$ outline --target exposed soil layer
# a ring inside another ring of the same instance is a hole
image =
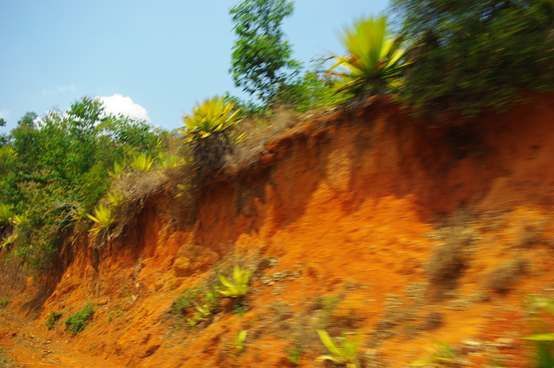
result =
[[[124,236],[96,251],[80,240],[71,246],[47,295],[36,300],[39,283],[24,279],[0,291],[9,297],[10,304],[0,311],[0,345],[16,364],[27,367],[289,367],[298,355],[300,367],[318,366],[314,359],[325,351],[316,334],[316,328],[324,328],[333,336],[351,332],[359,342],[360,355],[367,367],[403,367],[430,355],[437,342],[451,344],[468,367],[481,367],[501,360],[504,367],[528,367],[533,347],[521,339],[532,331],[524,304],[530,294],[554,295],[554,98],[544,95],[507,113],[484,116],[468,128],[436,126],[411,117],[390,103],[378,102],[349,111],[314,117],[296,125],[268,145],[256,164],[216,181],[201,193],[193,226],[179,215],[186,199],[173,197],[169,190],[150,199]],[[185,327],[183,318],[168,313],[174,300],[186,289],[200,284],[218,268],[238,262],[258,265],[243,314],[222,310],[210,322],[193,328]],[[94,316],[84,331],[74,337],[64,330],[64,320],[89,302],[95,306]],[[55,310],[64,314],[53,330],[46,329],[45,320]],[[236,338],[240,330],[249,331],[243,348],[237,348]],[[29,300],[35,300],[38,312],[30,313]]]

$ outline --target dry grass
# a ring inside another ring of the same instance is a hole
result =
[[[485,283],[486,288],[497,293],[502,294],[509,292],[513,288],[520,277],[526,273],[529,267],[528,263],[526,260],[518,258],[514,260],[504,263],[499,266],[486,276]]]
[[[444,227],[439,233],[440,243],[434,250],[426,267],[426,271],[431,285],[433,285],[437,297],[443,294],[444,291],[450,290],[455,288],[457,284],[457,280],[461,277],[468,265],[470,256],[471,246],[474,240],[474,236],[473,232],[470,228],[463,226]]]
[[[295,125],[298,120],[296,113],[283,108],[279,108],[274,111],[272,116],[268,119],[252,118],[243,120],[238,126],[235,133],[238,138],[238,142],[231,153],[226,158],[226,168],[232,172],[236,172],[241,168],[249,166],[257,161],[260,155],[264,150],[266,145],[279,134]]]

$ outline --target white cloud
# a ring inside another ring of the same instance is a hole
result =
[[[96,98],[103,102],[106,112],[112,114],[117,115],[121,114],[129,117],[135,119],[141,120],[150,121],[147,110],[140,105],[134,102],[131,98],[127,96],[123,96],[119,94],[115,94],[111,96],[100,96]]]

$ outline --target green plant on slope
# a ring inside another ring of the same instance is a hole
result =
[[[427,113],[430,117],[445,112],[473,116],[485,111],[506,109],[512,102],[520,100],[520,94],[532,91],[554,90],[554,40],[552,33],[554,22],[554,2],[550,0],[524,0],[512,1],[478,0],[457,1],[451,0],[392,0],[392,7],[402,23],[402,33],[410,43],[406,53],[410,63],[404,74],[404,80],[400,93],[404,100],[421,112]]]
[[[184,123],[185,127],[184,132],[186,142],[191,144],[192,156],[198,178],[203,178],[205,174],[215,172],[223,167],[225,155],[232,151],[233,142],[230,137],[230,129],[234,127],[238,122],[238,111],[235,107],[234,103],[227,101],[221,97],[213,97],[194,107],[192,114],[184,117]]]
[[[535,368],[549,368],[554,367],[554,333],[545,333],[543,334],[536,334],[525,338],[526,340],[534,342],[536,345],[536,351]]]
[[[4,225],[8,225],[13,215],[12,208],[9,204],[0,203],[0,226]]]
[[[84,330],[90,321],[94,313],[94,309],[91,303],[87,303],[85,307],[68,318],[65,322],[66,330],[68,330],[74,335],[78,334]]]
[[[322,343],[327,349],[329,354],[319,356],[317,359],[318,362],[324,362],[328,361],[338,365],[344,366],[347,368],[359,368],[358,349],[358,344],[350,339],[344,337],[340,338],[337,345],[325,330],[316,330]]]
[[[48,330],[52,330],[55,326],[58,321],[62,316],[62,313],[60,312],[54,311],[56,312],[51,312],[48,316],[46,321],[46,325],[48,329]]]
[[[524,339],[534,343],[536,348],[535,367],[538,368],[549,368],[554,367],[554,332],[543,332],[539,333],[536,333]],[[533,297],[529,307],[532,314],[540,313],[542,311],[551,315],[550,317],[554,316],[554,298],[540,297]]]
[[[450,367],[454,365],[457,361],[458,355],[454,349],[447,343],[440,343],[435,347],[433,352],[429,356],[425,358],[412,363],[410,366],[415,368],[418,367]]]
[[[91,227],[90,232],[95,238],[106,233],[115,222],[115,217],[113,212],[111,208],[101,204],[94,209],[94,214],[88,214],[87,217],[94,222],[93,226]]]
[[[218,291],[221,295],[225,297],[236,298],[240,298],[245,297],[249,290],[249,285],[252,273],[249,269],[243,268],[239,266],[234,266],[230,279],[222,275],[218,275],[220,283],[220,287]]]
[[[8,300],[10,299],[4,298],[0,298],[0,309],[3,309],[7,307],[10,301]]]
[[[199,302],[195,301],[192,302],[194,309],[192,316],[187,319],[187,325],[193,327],[205,321],[209,321],[215,313],[217,311],[219,299],[218,295],[215,291],[211,290],[207,290],[203,295]]]
[[[237,119],[238,111],[235,107],[234,103],[227,101],[221,97],[213,97],[195,106],[191,114],[184,117],[185,133],[187,136],[188,140],[201,139],[207,138],[214,134],[222,132],[230,128],[238,122]]]
[[[147,172],[151,170],[153,166],[154,162],[154,159],[149,155],[145,153],[139,153],[133,157],[130,163],[130,167],[134,170],[140,172]]]
[[[243,353],[246,347],[245,342],[246,344],[247,334],[248,334],[247,330],[241,330],[237,335],[235,339],[235,347],[236,350],[238,354]]]
[[[403,59],[404,51],[401,47],[401,38],[390,36],[387,30],[387,17],[369,17],[355,22],[353,26],[345,31],[343,37],[343,43],[349,55],[335,57],[336,63],[329,69],[329,73],[338,77],[337,87],[339,91],[345,90],[358,94],[376,94],[385,92],[398,81],[405,66]]]

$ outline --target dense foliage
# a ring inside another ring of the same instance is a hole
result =
[[[276,94],[279,88],[293,77],[298,67],[298,63],[292,59],[292,48],[284,36],[282,25],[283,20],[293,13],[293,3],[288,0],[244,0],[230,10],[235,32],[237,36],[232,53],[232,60],[231,73],[236,85],[242,87],[244,91],[258,98],[264,102],[270,101]]]
[[[393,7],[402,22],[402,32],[411,45],[409,52],[410,63],[401,92],[406,101],[420,111],[430,112],[447,110],[468,115],[474,115],[486,109],[497,109],[505,107],[523,92],[550,88],[554,87],[554,3],[550,0],[519,0],[513,1],[485,0],[393,0]]]
[[[17,245],[16,252],[34,266],[43,266],[57,248],[63,236],[76,222],[86,218],[86,214],[90,212],[110,186],[110,177],[107,173],[115,163],[136,152],[154,152],[160,149],[160,134],[144,122],[131,120],[125,117],[106,114],[101,103],[97,100],[85,98],[73,104],[66,112],[51,112],[40,118],[31,113],[25,115],[7,137],[0,149],[0,205],[4,217],[8,217],[14,230],[10,236],[2,240],[2,247]]]

